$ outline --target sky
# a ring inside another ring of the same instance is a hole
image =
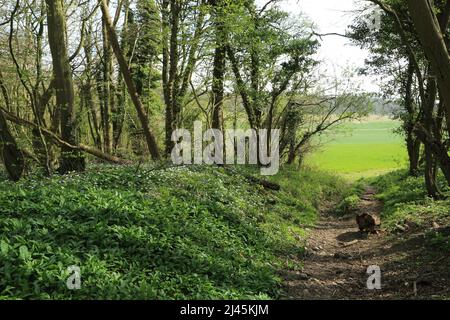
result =
[[[354,11],[363,0],[282,0],[279,5],[282,9],[295,15],[305,14],[316,26],[316,32],[321,34],[332,33],[344,34],[347,26],[351,23],[355,15]],[[355,68],[364,66],[364,61],[368,54],[366,51],[351,45],[349,40],[343,37],[337,36],[324,36],[322,38],[320,51],[318,55],[323,62],[321,71],[329,76],[338,75],[345,69],[351,68]],[[370,77],[356,78],[354,82],[360,82],[363,88],[368,91],[377,91],[378,87],[375,79]],[[258,0],[259,3],[266,3],[268,0]]]

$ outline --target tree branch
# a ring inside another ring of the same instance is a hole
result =
[[[102,152],[102,151],[87,145],[81,144],[74,145],[67,142],[53,132],[36,124],[32,122],[18,117],[2,107],[0,107],[0,111],[2,111],[6,119],[17,124],[31,127],[39,129],[43,134],[52,140],[57,144],[74,150],[81,151],[85,152],[103,160],[113,163],[120,164],[131,164],[131,161],[127,160]]]

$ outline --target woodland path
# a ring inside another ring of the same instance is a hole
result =
[[[444,295],[450,295],[450,257],[442,256],[440,252],[434,252],[424,246],[424,232],[414,231],[393,235],[382,231],[378,234],[364,234],[359,232],[355,219],[356,213],[345,217],[337,217],[324,211],[318,224],[311,230],[306,245],[307,249],[303,257],[299,257],[304,266],[302,271],[283,271],[284,287],[288,299],[310,300],[323,299],[356,299],[360,300],[375,299],[438,299]],[[358,206],[357,212],[380,215],[383,205],[375,197],[376,191],[368,186]],[[375,264],[381,268],[381,290],[367,290],[367,280],[370,276],[367,272],[367,268]]]

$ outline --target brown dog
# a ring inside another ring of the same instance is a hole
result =
[[[372,215],[365,213],[356,216],[356,221],[360,231],[362,232],[377,233],[376,229],[380,224],[378,219]]]

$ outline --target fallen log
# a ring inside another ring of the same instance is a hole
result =
[[[247,179],[247,181],[253,184],[257,184],[263,186],[264,189],[269,190],[279,191],[281,190],[281,186],[279,184],[262,179],[256,177],[252,175],[239,172],[235,171],[232,167],[223,166],[224,170],[230,174],[237,174],[241,175]]]
[[[130,164],[133,163],[129,160],[123,159],[119,157],[105,153],[98,149],[87,145],[81,144],[73,145],[65,141],[55,133],[32,122],[18,117],[7,110],[3,108],[0,108],[3,112],[6,119],[17,124],[31,127],[39,129],[43,134],[49,138],[54,142],[60,146],[64,146],[71,149],[85,152],[105,161],[116,164]]]
[[[262,185],[264,189],[269,190],[279,191],[281,190],[281,186],[279,184],[271,182],[266,180],[260,179],[250,175],[245,175],[245,176],[249,182],[256,184]]]

